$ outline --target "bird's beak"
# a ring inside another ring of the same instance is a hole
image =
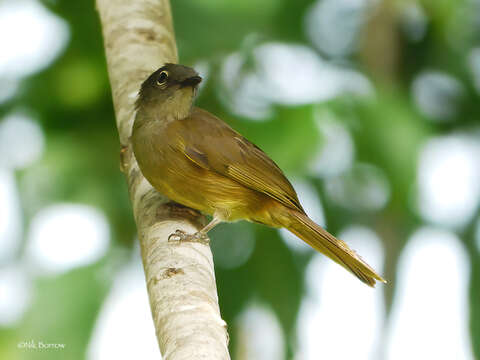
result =
[[[193,86],[191,87],[198,85],[202,80],[202,78],[200,76],[196,75],[197,76],[193,76],[186,79],[181,82],[181,86],[184,87],[189,86]]]

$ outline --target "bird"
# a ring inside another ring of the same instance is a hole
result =
[[[387,282],[343,241],[335,237],[309,218],[302,206],[293,187],[280,168],[258,147],[213,114],[193,105],[201,78],[193,68],[178,64],[167,63],[151,74],[142,84],[135,102],[136,113],[130,138],[134,154],[143,175],[154,188],[174,202],[211,216],[212,220],[198,232],[191,234],[178,230],[168,238],[172,241],[189,241],[203,243],[209,242],[206,233],[219,223],[243,220],[266,225],[275,228],[285,228],[315,249],[342,266],[372,288],[377,281]]]

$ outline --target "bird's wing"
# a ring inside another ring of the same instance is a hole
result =
[[[219,173],[249,188],[263,193],[277,200],[289,208],[304,212],[300,204],[296,193],[292,186],[279,167],[260,149],[231,128],[225,123],[213,115],[201,109],[195,108],[189,117],[177,122],[177,126],[183,127],[182,131],[174,130],[181,139],[182,150],[187,158],[202,168]]]

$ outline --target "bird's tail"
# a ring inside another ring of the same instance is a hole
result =
[[[304,214],[297,211],[289,210],[289,219],[287,229],[307,243],[316,250],[322,253],[344,267],[356,276],[363,282],[373,287],[377,280],[385,283],[386,281],[380,276],[365,262],[343,241],[336,238],[314,222]]]

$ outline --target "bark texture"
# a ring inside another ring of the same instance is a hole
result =
[[[96,0],[102,25],[107,62],[120,141],[126,147],[121,160],[121,167],[126,176],[138,231],[147,286],[156,333],[163,359],[173,360],[200,359],[230,359],[228,352],[228,336],[225,323],[220,316],[212,255],[209,247],[201,244],[168,242],[168,236],[178,229],[188,232],[196,232],[205,220],[192,210],[173,205],[165,198],[154,190],[142,175],[131,151],[129,140],[134,118],[134,102],[141,83],[152,72],[167,62],[177,62],[177,52],[173,29],[169,0]]]

